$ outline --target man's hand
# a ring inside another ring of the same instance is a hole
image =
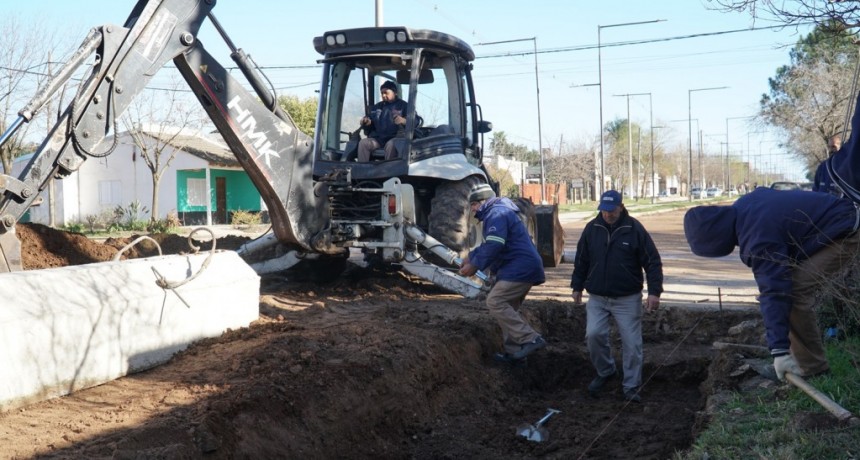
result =
[[[478,267],[470,263],[469,258],[465,257],[462,264],[459,270],[459,274],[463,276],[472,276],[478,271]]]
[[[370,118],[366,116],[361,118],[360,123],[361,126],[368,126],[371,124],[371,120]]]
[[[648,295],[645,305],[645,311],[649,313],[655,311],[659,308],[660,300],[658,296],[654,295]]]
[[[785,381],[785,373],[789,372],[800,377],[801,371],[794,357],[790,354],[785,354],[774,358],[774,368],[780,381]]]
[[[572,294],[573,301],[575,305],[579,305],[582,304],[582,291],[573,291]]]
[[[395,116],[393,120],[396,125],[405,125],[406,123],[406,118],[401,116]]]

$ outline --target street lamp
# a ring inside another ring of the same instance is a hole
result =
[[[600,195],[602,192],[602,177],[600,177],[602,173],[602,158],[598,157],[601,152],[595,150],[594,177],[594,199],[599,200]],[[588,84],[580,84],[582,85],[572,84],[568,87],[572,88],[585,87],[599,86],[599,83],[590,83]],[[602,130],[599,135],[602,139]]]
[[[688,90],[688,125],[689,143],[688,147],[689,163],[689,179],[688,189],[689,201],[692,202],[692,195],[690,189],[692,186],[692,172],[693,168],[692,163],[692,132],[691,99],[692,92],[726,89],[729,86],[724,86],[720,87],[698,88]]]
[[[538,137],[538,147],[540,162],[540,175],[541,197],[541,203],[546,205],[545,192],[545,178],[544,155],[542,147],[541,115],[538,67],[536,37],[525,38],[475,44],[476,46],[483,45],[490,45],[510,43],[526,41],[532,41],[534,46],[535,80],[537,107]]]
[[[663,19],[654,20],[613,24],[597,26],[598,40],[598,72],[599,80],[598,84],[599,88],[599,119],[600,127],[599,131],[600,137],[600,188],[598,192],[602,194],[603,190],[603,182],[605,177],[604,166],[603,117],[603,107],[602,92],[603,88],[602,81],[601,30],[607,28],[647,24],[666,21]]]
[[[657,179],[655,175],[655,162],[654,155],[655,157],[654,142],[654,130],[659,129],[668,128],[665,126],[653,126],[653,119],[652,117],[651,124],[652,124],[651,129],[650,137],[651,143],[651,156],[650,160],[651,164],[651,182],[652,186],[651,188],[652,192],[651,203],[654,204],[656,200],[657,189],[659,185],[659,181]],[[650,115],[653,117],[653,113]]]
[[[730,186],[731,188],[731,165],[729,153],[729,120],[733,120],[748,119],[756,117],[754,116],[743,116],[741,117],[730,117],[726,118],[726,169],[727,173],[726,178],[726,189],[727,193]]]
[[[650,126],[649,130],[653,131],[653,115],[651,99],[651,92],[645,93],[632,93],[617,95],[612,95],[616,97],[627,97],[627,111],[628,133],[629,172],[630,176],[630,188],[631,186],[630,196],[638,198],[639,188],[638,180],[639,178],[639,174],[636,175],[635,189],[633,189],[634,181],[633,181],[632,158],[632,126],[630,116],[630,111],[629,98],[632,96],[642,96],[647,95],[649,98],[649,112],[651,113]],[[651,145],[651,149],[652,161],[653,159],[653,138],[652,136]],[[652,164],[652,174],[653,172],[653,162]]]

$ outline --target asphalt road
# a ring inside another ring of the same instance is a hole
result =
[[[653,238],[663,261],[664,277],[664,292],[660,300],[666,306],[688,306],[702,308],[747,308],[758,305],[755,299],[758,292],[751,270],[740,261],[736,250],[728,256],[717,258],[705,258],[692,255],[683,233],[683,217],[686,209],[652,213],[632,211],[631,215],[641,221]],[[570,298],[569,280],[573,268],[573,264],[562,264],[558,267],[546,269],[548,282],[533,289],[531,295],[541,297]],[[565,250],[573,254],[583,226],[597,214],[593,212],[562,213],[559,217],[565,232]]]

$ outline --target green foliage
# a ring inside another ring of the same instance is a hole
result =
[[[814,170],[818,163],[826,158],[826,144],[828,139],[843,130],[844,115],[854,96],[851,92],[852,77],[857,61],[857,52],[851,31],[836,23],[831,22],[817,25],[813,32],[800,38],[790,53],[791,63],[778,68],[774,77],[769,79],[770,93],[762,96],[760,103],[760,117],[767,123],[784,131],[788,136],[783,146],[807,161],[810,169]]]
[[[259,213],[251,212],[249,211],[237,210],[232,213],[231,224],[235,226],[257,225],[261,223],[261,217]]]
[[[293,95],[288,95],[278,97],[278,104],[292,119],[296,124],[299,130],[312,137],[315,132],[316,113],[318,105],[318,98],[314,97],[310,97],[302,100]]]
[[[813,414],[826,418],[832,416],[802,391],[786,384],[775,388],[760,388],[740,393],[734,393],[729,401],[717,408],[706,428],[698,437],[689,451],[675,455],[675,459],[730,458],[768,458],[791,459],[824,458],[856,458],[858,428],[838,424],[834,418],[831,424],[822,424],[814,429],[802,422]],[[860,337],[854,336],[843,341],[828,343],[827,356],[831,366],[831,374],[809,379],[809,383],[844,408],[855,408],[860,406],[860,387],[856,384],[860,371],[857,359],[860,354]]]
[[[518,161],[524,161],[531,165],[538,165],[540,162],[540,156],[537,150],[530,149],[526,146],[509,142],[504,131],[493,132],[493,137],[490,142],[490,148],[496,155],[500,155],[506,157],[512,157]]]
[[[86,230],[85,224],[78,222],[72,222],[62,227],[65,231],[75,233],[79,233],[83,234]]]
[[[151,233],[173,233],[182,224],[175,212],[170,212],[165,219],[159,219],[151,221],[148,225],[147,231]]]

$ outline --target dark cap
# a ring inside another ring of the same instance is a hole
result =
[[[622,204],[622,197],[618,191],[612,190],[608,190],[602,194],[598,208],[599,211],[604,211],[611,212],[615,210],[618,206]]]
[[[684,219],[684,226],[685,236],[693,254],[705,257],[722,257],[731,254],[738,243],[735,226],[736,222],[736,209],[732,206],[698,206],[687,210]]]
[[[398,92],[396,84],[393,81],[387,80],[380,86],[380,90],[383,90],[388,89],[396,93]]]

